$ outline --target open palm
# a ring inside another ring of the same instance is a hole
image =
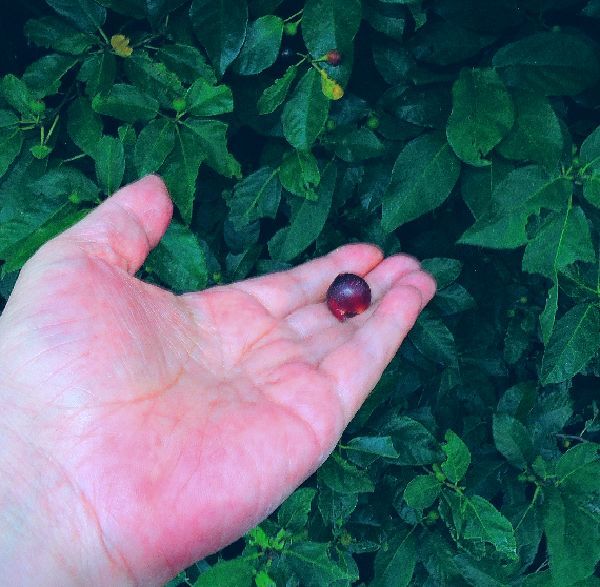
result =
[[[73,531],[84,536],[81,558],[99,546],[98,561],[88,563],[87,576],[109,580],[110,575],[141,584],[159,584],[187,565],[234,540],[266,516],[326,459],[342,432],[377,381],[434,290],[434,283],[413,258],[400,255],[382,260],[381,250],[369,245],[349,245],[289,271],[179,296],[142,282],[133,276],[152,247],[158,243],[171,217],[171,205],[161,180],[150,176],[121,190],[78,224],[44,246],[24,268],[0,321],[0,396],[7,424],[54,481],[47,495],[51,516],[68,518]],[[373,305],[360,316],[340,324],[322,303],[327,286],[342,271],[364,275],[373,292]]]

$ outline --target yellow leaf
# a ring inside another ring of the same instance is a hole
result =
[[[328,77],[328,76],[324,70],[320,70],[322,91],[327,98],[331,100],[338,100],[343,97],[344,91],[340,84],[339,84],[334,80]]]
[[[111,44],[116,54],[121,57],[129,57],[133,52],[133,48],[129,46],[129,38],[121,34],[116,34],[111,37]]]

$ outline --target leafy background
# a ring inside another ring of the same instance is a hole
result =
[[[8,297],[23,263],[42,243],[70,225],[123,184],[153,171],[165,178],[176,206],[175,220],[140,272],[140,278],[182,292],[290,267],[351,241],[375,242],[389,255],[403,250],[418,257],[438,281],[439,291],[327,462],[268,519],[241,540],[180,574],[168,585],[231,586],[308,585],[439,586],[600,586],[600,417],[598,413],[600,362],[600,0],[555,0],[306,0],[42,0],[1,7],[3,56],[0,83],[0,303]],[[342,62],[334,67],[319,59],[334,47],[341,52]]]

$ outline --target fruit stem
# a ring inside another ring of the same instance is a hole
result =
[[[57,114],[46,137],[46,141],[49,140],[55,129],[59,119],[59,115]]]
[[[110,45],[110,41],[105,33],[101,27],[99,27],[101,26],[97,27],[100,34],[104,40],[107,45]]]
[[[286,23],[293,20],[298,17],[302,15],[303,11],[303,9],[300,10],[294,14],[286,18],[283,22]]]

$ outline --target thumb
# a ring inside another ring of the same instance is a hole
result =
[[[150,175],[120,189],[79,222],[51,241],[52,245],[45,248],[51,255],[62,257],[73,254],[73,248],[86,255],[103,259],[112,265],[120,267],[131,274],[135,273],[143,263],[151,249],[157,245],[167,228],[172,216],[173,206],[164,183],[158,176]]]

